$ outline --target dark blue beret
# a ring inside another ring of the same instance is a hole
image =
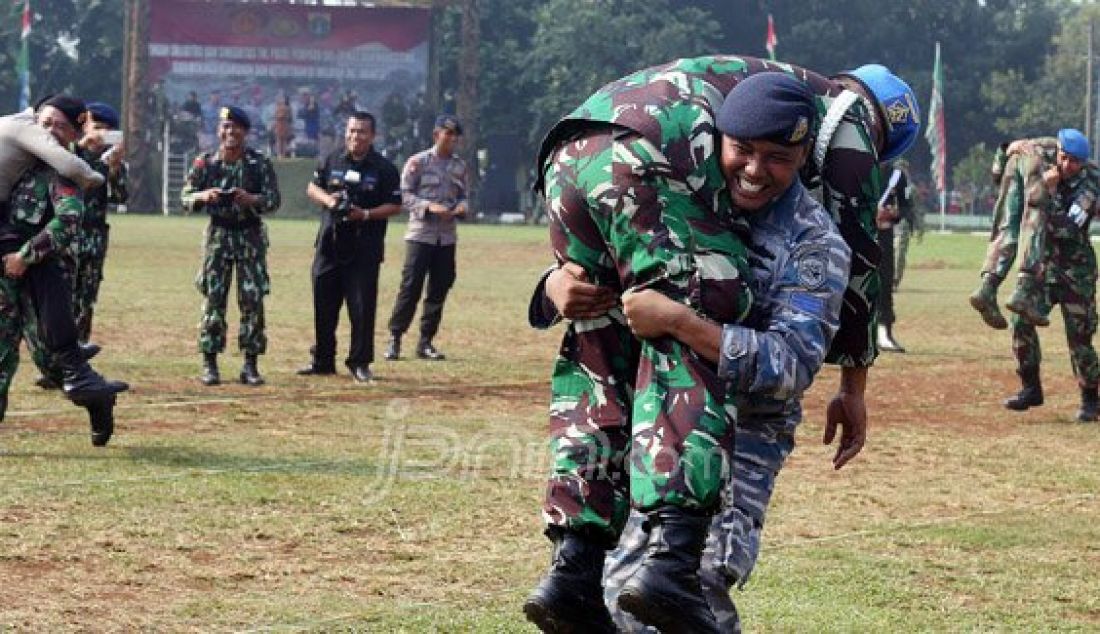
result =
[[[91,102],[87,104],[87,110],[91,116],[92,120],[106,125],[113,129],[119,129],[120,118],[118,113],[114,108],[107,104],[100,102]]]
[[[246,129],[250,129],[251,125],[250,119],[244,110],[236,106],[226,106],[221,108],[219,119],[222,121],[231,121]]]
[[[452,131],[461,136],[464,133],[462,127],[458,119],[454,115],[446,114],[440,114],[435,121],[434,128],[439,129],[447,129]]]
[[[737,83],[725,99],[718,113],[716,123],[718,129],[725,135],[747,140],[760,139],[786,145],[800,145],[809,141],[815,131],[817,118],[814,96],[806,84],[785,73],[779,72],[766,72],[751,75]]]

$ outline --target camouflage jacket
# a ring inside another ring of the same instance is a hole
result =
[[[107,162],[103,159],[105,152],[94,153],[86,151],[82,151],[78,154],[105,178],[105,184],[94,188],[86,192],[84,197],[85,207],[83,222],[84,228],[101,228],[106,225],[107,209],[109,204],[122,204],[128,200],[127,179],[127,166],[122,162],[117,173],[111,176]]]
[[[1043,256],[1044,278],[1048,285],[1067,285],[1083,293],[1090,294],[1094,292],[1097,279],[1097,262],[1089,236],[1089,227],[1097,211],[1097,201],[1100,196],[1100,168],[1091,162],[1074,177],[1061,182],[1051,197],[1044,220],[1045,235],[1043,243]]]
[[[754,302],[750,314],[741,324],[724,325],[719,373],[727,381],[737,405],[739,419],[782,424],[793,428],[801,419],[801,398],[819,370],[839,325],[841,305],[849,274],[851,253],[828,214],[797,181],[783,196],[767,209],[748,215],[751,234],[748,246]]]
[[[78,235],[80,223],[84,212],[83,194],[75,183],[64,178],[46,164],[39,162],[16,182],[11,194],[10,223],[12,232],[24,242],[18,251],[28,264],[33,264],[41,261],[52,254],[59,255],[68,249]]]
[[[730,198],[719,166],[719,148],[714,119],[726,95],[738,81],[752,74],[767,71],[785,71],[805,81],[816,95],[819,112],[823,115],[845,90],[839,83],[796,66],[749,57],[709,56],[679,60],[642,70],[604,86],[552,128],[542,144],[538,160],[540,177],[535,186],[540,191],[548,157],[557,145],[597,123],[620,126],[637,131],[660,148],[674,166],[673,180],[680,180],[697,200],[733,223]],[[840,329],[826,359],[830,362],[853,366],[868,366],[877,354],[871,337],[879,292],[877,265],[881,255],[874,221],[882,185],[870,126],[872,119],[868,105],[861,98],[851,101],[825,144],[813,141],[816,159],[808,161],[801,179],[812,189],[835,220],[853,255]]]
[[[229,228],[237,226],[255,226],[259,222],[261,214],[274,212],[280,206],[281,200],[276,177],[271,161],[261,153],[247,147],[241,159],[231,163],[223,162],[216,151],[196,157],[187,175],[185,186],[181,192],[181,199],[184,209],[188,213],[204,209],[211,216],[212,224]],[[256,207],[244,208],[234,203],[223,203],[205,204],[196,199],[196,194],[213,187],[226,188],[240,187],[250,193],[260,195],[261,201]]]

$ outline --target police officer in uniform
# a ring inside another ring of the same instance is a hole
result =
[[[204,259],[196,283],[205,298],[198,346],[203,356],[202,384],[210,386],[221,383],[216,358],[226,347],[228,293],[234,267],[237,271],[238,303],[240,314],[239,346],[246,358],[239,377],[241,383],[253,386],[263,385],[264,380],[258,371],[257,358],[266,351],[266,343],[263,299],[271,290],[266,260],[269,237],[260,216],[276,211],[281,201],[276,177],[271,161],[261,153],[246,146],[245,138],[251,126],[250,119],[242,109],[234,106],[221,107],[217,129],[219,149],[196,158],[188,174],[181,196],[184,209],[190,212],[202,210],[211,216],[204,242]]]
[[[462,128],[456,117],[444,113],[437,118],[433,132],[434,144],[432,148],[415,154],[406,162],[402,176],[402,193],[404,206],[409,210],[409,225],[405,236],[406,254],[400,287],[389,323],[391,338],[385,356],[389,360],[399,359],[401,337],[410,325],[426,278],[428,289],[424,298],[419,341],[415,352],[420,359],[443,360],[445,355],[434,347],[432,340],[438,331],[447,294],[455,279],[456,219],[465,217],[467,210],[467,169],[464,161],[454,153],[457,140],[462,134]]]
[[[374,358],[373,340],[379,273],[384,253],[384,241],[388,218],[401,211],[400,181],[396,167],[372,148],[376,132],[374,115],[358,110],[349,116],[345,133],[345,146],[322,158],[307,189],[308,197],[322,207],[321,222],[315,244],[316,251],[312,271],[315,336],[311,363],[297,372],[301,375],[329,375],[335,373],[336,331],[341,305],[346,302],[351,329],[350,346],[345,363],[357,383],[368,383],[372,378],[370,366]]]

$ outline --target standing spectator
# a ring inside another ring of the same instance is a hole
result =
[[[909,195],[909,185],[905,171],[895,165],[890,171],[885,192],[880,202],[876,222],[878,231],[877,239],[881,252],[879,272],[882,281],[879,308],[877,332],[877,346],[882,351],[905,353],[905,349],[894,338],[892,327],[896,320],[893,298],[893,286],[895,259],[894,242],[895,226],[902,217],[909,217],[912,212],[912,201]]]
[[[308,93],[303,96],[303,104],[299,109],[297,116],[303,120],[304,135],[309,142],[314,145],[315,151],[319,143],[321,113],[317,98],[312,94]]]
[[[375,118],[368,112],[354,112],[347,121],[344,146],[321,159],[307,190],[308,197],[322,207],[321,222],[315,244],[316,249],[312,272],[314,306],[315,342],[311,350],[311,363],[297,372],[301,375],[330,375],[335,373],[336,331],[341,306],[346,302],[351,331],[349,352],[345,363],[357,383],[368,383],[372,378],[370,367],[374,357],[373,338],[379,273],[382,262],[387,219],[401,211],[400,180],[395,166],[374,150]]]
[[[433,346],[432,340],[438,331],[447,294],[455,279],[456,218],[465,217],[467,210],[467,170],[465,162],[455,154],[455,147],[463,131],[459,121],[452,115],[440,115],[436,120],[433,133],[434,146],[414,155],[406,162],[402,175],[401,186],[403,205],[409,212],[409,225],[405,236],[406,254],[400,287],[389,323],[391,338],[384,358],[391,360],[400,359],[400,339],[410,325],[427,277],[428,287],[424,300],[416,355],[421,359],[442,360],[446,357]]]
[[[273,138],[275,156],[282,158],[289,156],[290,144],[293,138],[293,124],[294,120],[293,113],[289,98],[285,95],[281,95],[277,102],[271,127]]]
[[[180,105],[180,111],[188,114],[195,119],[200,120],[203,118],[202,104],[199,102],[197,94],[195,91],[190,91],[186,100]]]
[[[263,299],[270,291],[270,280],[266,264],[267,232],[260,215],[276,211],[281,201],[275,173],[270,159],[244,144],[251,123],[245,112],[236,106],[222,109],[218,132],[220,148],[196,158],[188,174],[181,196],[184,209],[190,212],[203,210],[211,217],[204,239],[204,258],[196,283],[205,298],[198,346],[203,356],[202,384],[210,386],[221,383],[216,358],[226,347],[228,293],[234,267],[237,271],[238,303],[240,315],[239,346],[246,357],[239,382],[253,386],[262,385],[264,381],[258,370],[258,356],[267,350]]]
[[[200,135],[200,149],[205,151],[213,147],[215,144],[218,128],[219,114],[224,104],[222,99],[221,94],[218,90],[214,90],[208,96],[207,103],[203,105],[201,110],[202,118],[202,127]]]

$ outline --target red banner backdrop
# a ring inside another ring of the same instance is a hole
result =
[[[340,102],[353,97],[356,108],[374,112],[382,124],[400,125],[399,121],[382,121],[382,111],[412,114],[421,103],[427,76],[430,15],[429,9],[338,7],[280,5],[252,5],[181,0],[154,0],[151,5],[149,73],[173,108],[180,108],[193,91],[202,105],[202,126],[209,135],[216,111],[223,105],[237,105],[247,110],[260,137],[270,131],[276,103],[290,100],[292,108],[303,107],[311,95],[322,110],[322,128],[337,133],[346,108]],[[301,136],[303,120],[295,116],[295,126]]]

